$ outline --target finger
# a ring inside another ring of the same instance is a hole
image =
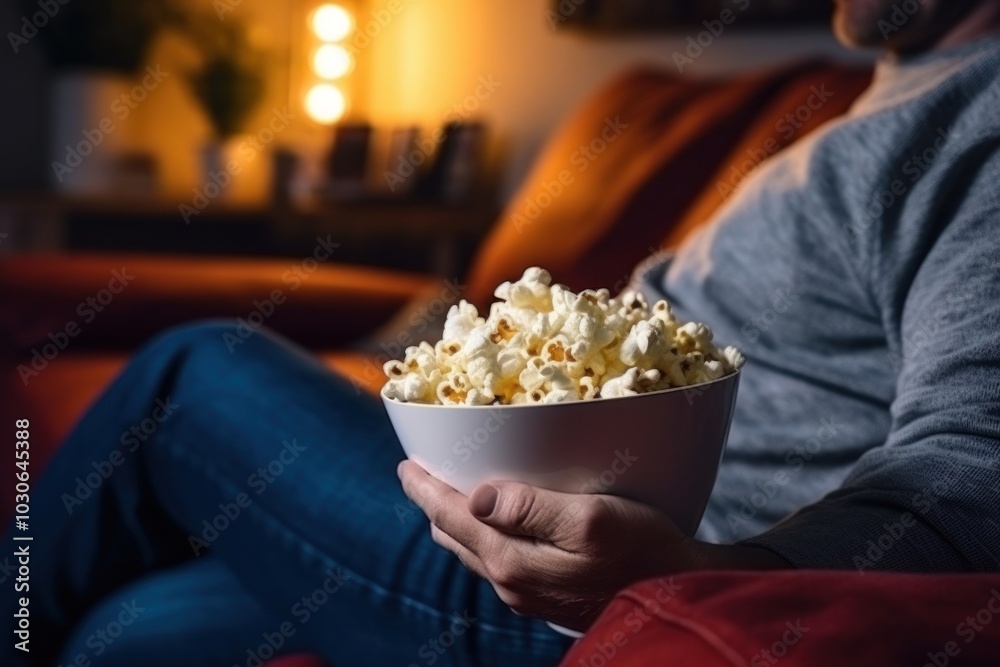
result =
[[[481,485],[474,490],[468,501],[469,510],[473,516],[487,525],[508,533],[533,537],[555,543],[569,537],[578,537],[581,529],[581,519],[593,512],[592,506],[601,502],[596,496],[560,493],[521,483],[503,481]]]
[[[468,510],[467,498],[448,485],[433,477],[417,464],[405,459],[397,469],[405,494],[427,515],[431,522],[467,549],[478,554],[487,536],[489,529],[473,517]]]
[[[467,568],[482,578],[488,578],[486,568],[480,558],[456,540],[435,525],[431,523],[431,535],[434,542],[440,546],[454,553],[463,564]]]

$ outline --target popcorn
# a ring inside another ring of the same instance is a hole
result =
[[[622,362],[632,367],[654,368],[661,360],[675,356],[671,351],[672,341],[668,341],[664,334],[664,326],[661,320],[653,318],[649,320],[641,320],[634,325],[622,344],[619,357]]]
[[[388,380],[381,393],[389,400],[450,405],[543,404],[622,397],[708,382],[734,372],[746,361],[736,347],[716,348],[711,329],[702,323],[681,323],[664,300],[650,306],[641,292],[627,291],[613,299],[607,289],[573,292],[561,285],[552,284],[549,272],[537,267],[526,270],[520,280],[499,285],[486,318],[473,305],[463,301],[449,309],[442,340],[434,345],[426,342],[407,348],[403,360],[391,360],[383,366]]]
[[[639,393],[637,389],[639,372],[641,371],[637,368],[630,368],[622,375],[605,380],[600,389],[602,398],[614,398],[635,395]]]
[[[449,340],[460,341],[466,339],[475,328],[483,325],[486,321],[479,316],[476,308],[464,301],[450,307],[443,331],[443,340]]]

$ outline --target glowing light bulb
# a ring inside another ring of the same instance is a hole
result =
[[[339,5],[331,4],[323,4],[315,10],[312,16],[312,29],[321,40],[329,42],[336,42],[342,40],[349,35],[353,27],[353,20],[349,12]]]
[[[346,111],[347,102],[343,93],[335,86],[323,83],[315,85],[309,90],[305,98],[305,107],[308,115],[315,121],[322,124],[332,124],[341,119]]]
[[[320,47],[316,52],[313,59],[313,69],[319,77],[330,80],[335,80],[347,74],[351,70],[353,63],[351,55],[341,46],[327,44]]]

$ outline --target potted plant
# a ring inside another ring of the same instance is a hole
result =
[[[185,75],[193,94],[205,113],[212,128],[213,136],[203,149],[202,157],[206,183],[212,173],[223,170],[228,163],[227,156],[232,148],[233,139],[244,129],[246,121],[263,96],[265,89],[265,60],[263,52],[250,43],[245,25],[230,17],[222,23],[213,14],[193,16],[188,22],[185,31],[201,53],[201,65]]]

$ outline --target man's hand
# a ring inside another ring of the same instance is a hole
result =
[[[665,515],[649,506],[615,496],[564,494],[514,482],[494,482],[477,487],[469,498],[428,474],[415,462],[403,461],[397,470],[405,492],[430,518],[433,541],[453,552],[471,570],[490,581],[502,601],[518,614],[541,618],[574,630],[586,630],[616,592],[641,579],[698,569],[767,569],[792,567],[774,554],[757,548],[703,544],[683,535]]]
[[[429,516],[434,541],[455,553],[468,568],[490,581],[501,599],[516,613],[542,618],[572,629],[585,630],[617,591],[636,581],[669,572],[691,569],[696,565],[691,540],[683,535],[668,518],[654,508],[614,496],[563,494],[513,482],[496,482],[479,486],[469,498],[433,477],[412,461],[403,461],[397,470],[407,495]]]

